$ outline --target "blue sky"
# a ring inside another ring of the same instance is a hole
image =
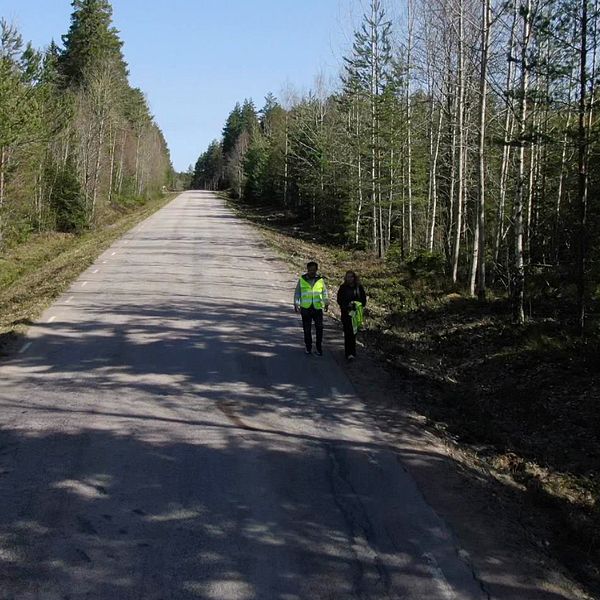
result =
[[[252,96],[259,108],[269,90],[278,96],[287,83],[301,89],[310,87],[320,70],[333,79],[338,71],[341,52],[350,29],[348,0],[113,0],[114,20],[124,42],[124,53],[129,66],[131,83],[145,91],[155,118],[166,136],[175,168],[182,171],[193,163],[212,139],[219,136],[227,115],[237,100]],[[58,40],[68,30],[71,7],[70,0],[0,0],[0,16],[16,24],[25,39],[38,47],[46,46],[52,38]]]

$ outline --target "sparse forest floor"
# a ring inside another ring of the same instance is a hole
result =
[[[33,234],[27,239],[10,247],[0,254],[0,358],[12,351],[21,334],[43,311],[58,296],[108,247],[134,226],[170,201],[176,194],[170,194],[150,200],[143,204],[133,201],[130,205],[106,210],[100,221],[101,225],[81,235],[56,233]]]
[[[519,522],[525,525],[542,551],[558,560],[594,594],[600,596],[600,344],[598,338],[584,340],[571,333],[558,314],[545,314],[540,304],[522,329],[512,326],[508,299],[500,297],[483,304],[468,298],[459,291],[427,274],[374,259],[364,252],[351,252],[317,242],[286,214],[267,207],[253,207],[234,202],[237,212],[260,227],[272,246],[300,271],[310,257],[319,261],[321,271],[329,280],[334,293],[346,269],[352,268],[360,274],[370,301],[367,329],[362,335],[363,343],[384,362],[393,376],[410,384],[411,409],[422,416],[428,428],[459,452],[462,460],[487,473],[518,497]]]

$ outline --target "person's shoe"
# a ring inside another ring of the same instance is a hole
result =
[[[348,361],[351,361],[355,359],[355,355],[349,355],[347,358]]]
[[[313,352],[309,349],[305,349],[305,354],[307,355],[311,355],[312,353]]]
[[[317,356],[323,356],[323,354],[322,350],[317,350],[316,353]]]

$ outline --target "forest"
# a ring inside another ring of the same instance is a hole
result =
[[[112,23],[112,6],[107,0],[73,0],[70,26],[59,44],[51,40],[47,47],[40,50],[25,42],[17,28],[5,19],[0,19],[0,258],[6,249],[25,241],[33,234],[61,233],[76,234],[102,226],[107,215],[138,204],[162,191],[172,178],[172,168],[166,142],[151,113],[143,91],[128,84],[128,68],[123,55],[123,43]]]
[[[224,125],[222,139],[214,141],[197,160],[191,187],[226,190],[250,203],[275,205],[294,215],[305,228],[316,232],[335,245],[369,251],[376,257],[404,263],[416,260],[463,294],[483,299],[510,297],[512,319],[522,325],[527,316],[551,306],[554,314],[583,333],[594,329],[599,292],[598,121],[596,114],[599,7],[595,0],[405,0],[400,14],[393,16],[382,0],[370,0],[342,61],[338,84],[328,86],[321,76],[306,94],[286,89],[280,101],[270,93],[260,110],[249,98],[233,107]]]

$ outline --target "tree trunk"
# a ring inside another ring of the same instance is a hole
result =
[[[512,148],[511,143],[514,130],[514,112],[512,106],[513,102],[510,91],[514,89],[514,65],[513,54],[515,50],[516,36],[516,28],[518,16],[518,3],[514,1],[509,47],[508,65],[506,83],[506,113],[503,132],[504,132],[503,148],[499,188],[499,199],[497,215],[497,224],[494,255],[495,262],[499,263],[500,248],[506,234],[505,227],[505,211],[509,168]]]
[[[428,250],[433,253],[434,247],[435,231],[437,220],[438,190],[437,173],[441,139],[441,133],[443,121],[443,112],[440,106],[439,108],[439,112],[436,137],[431,171],[432,185],[432,202]]]
[[[90,123],[88,128],[83,159],[84,192],[87,216],[91,218],[92,212],[92,208],[90,205],[90,197],[91,193],[90,188],[90,181],[92,176],[90,163],[92,159],[91,155],[92,151],[93,127],[92,119],[90,117]]]
[[[283,204],[287,209],[288,201],[288,194],[289,162],[289,115],[286,109],[285,118],[285,138],[284,161],[284,179],[283,200]]]
[[[362,212],[364,204],[362,172],[362,162],[360,148],[360,136],[361,132],[360,127],[360,110],[358,106],[356,108],[356,136],[357,158],[358,193],[358,200],[359,198],[355,227],[355,244],[358,245],[359,241]]]
[[[387,249],[389,249],[391,245],[392,235],[393,204],[395,179],[395,173],[394,162],[395,158],[394,145],[394,132],[395,122],[393,116],[390,127],[390,156],[389,179],[388,211],[387,219],[386,242]]]
[[[563,196],[563,191],[567,158],[567,152],[569,135],[569,131],[571,126],[572,112],[570,109],[571,103],[571,87],[569,87],[568,103],[569,107],[562,143],[562,147],[559,179],[556,200],[554,231],[554,260],[557,266],[560,262],[560,220]]]
[[[374,29],[375,15],[375,7],[372,2],[371,51],[371,84],[370,97],[371,119],[371,192],[372,214],[373,221],[372,225],[373,231],[373,248],[375,253],[378,254],[379,246],[378,231],[377,208],[376,169],[376,97],[377,93],[376,76],[376,59],[377,49]]]
[[[140,178],[140,149],[142,133],[142,125],[137,130],[137,134],[135,156],[135,177],[136,191],[139,196]]]
[[[406,118],[407,140],[407,188],[408,210],[408,246],[409,254],[412,253],[414,241],[413,204],[412,159],[412,112],[411,89],[412,57],[413,33],[413,19],[412,0],[407,0],[407,9],[408,13],[407,17],[408,27],[406,78]]]
[[[491,23],[491,7],[490,0],[483,0],[482,35],[481,75],[480,84],[480,116],[479,139],[479,211],[477,248],[478,272],[478,282],[477,293],[479,301],[484,301],[486,297],[486,262],[485,258],[486,236],[486,190],[485,167],[485,148],[487,95],[488,85],[487,81],[488,69],[489,46]]]
[[[110,147],[110,158],[109,156],[110,164],[109,182],[108,189],[108,201],[109,205],[112,204],[113,199],[115,167],[116,156],[117,134],[116,130],[113,132],[111,126],[111,132],[109,136],[112,140]]]
[[[450,181],[448,195],[449,204],[448,210],[447,250],[449,261],[453,255],[454,217],[454,213],[456,182],[457,150],[458,128],[458,124],[456,104],[458,99],[458,85],[456,85],[453,97],[449,99],[449,104],[448,111],[449,117],[448,121],[452,128],[451,139],[450,162]]]
[[[539,144],[532,135],[533,139],[529,145],[529,157],[528,180],[525,227],[524,236],[524,244],[526,251],[526,257],[529,263],[531,255],[532,222],[532,218],[535,199],[535,195],[536,179],[535,181],[537,151]],[[529,113],[533,131],[537,131],[538,127],[538,106],[535,97],[530,104]]]
[[[117,181],[117,186],[118,194],[121,195],[122,191],[124,175],[125,148],[127,139],[127,132],[123,130],[122,135],[118,170]]]
[[[92,188],[92,203],[91,212],[92,220],[95,216],[99,182],[100,176],[102,153],[102,147],[104,142],[105,118],[104,115],[100,121],[98,135],[96,154],[96,158],[94,168]]]
[[[577,284],[578,318],[581,333],[584,334],[586,315],[586,276],[587,242],[588,173],[587,169],[588,155],[587,108],[587,97],[588,75],[587,70],[588,50],[587,46],[588,30],[588,11],[587,0],[582,2],[580,24],[580,59],[579,92],[578,148],[578,215],[577,266]]]
[[[7,150],[5,146],[1,146],[0,149],[0,250],[4,245],[4,224],[3,213],[5,198],[6,175],[7,159]]]
[[[381,160],[378,160],[378,201],[379,223],[379,238],[380,242],[379,249],[379,257],[384,256],[386,249],[384,231],[383,206],[383,201],[381,183]]]
[[[465,104],[465,78],[464,23],[463,0],[459,0],[458,4],[459,8],[458,60],[458,76],[457,121],[458,137],[457,194],[457,212],[455,238],[453,251],[452,270],[452,280],[455,284],[458,279],[458,271],[463,220],[464,176],[464,155],[465,137],[464,126]]]
[[[531,33],[531,22],[532,0],[527,0],[525,5],[522,9],[522,17],[523,21],[520,63],[521,74],[520,91],[519,130],[519,150],[517,182],[514,216],[515,239],[514,256],[513,314],[516,323],[521,325],[525,322],[524,309],[524,292],[525,278],[523,244],[523,215],[525,192],[525,141],[527,125],[528,109],[527,95],[529,88],[529,67],[527,57]]]

